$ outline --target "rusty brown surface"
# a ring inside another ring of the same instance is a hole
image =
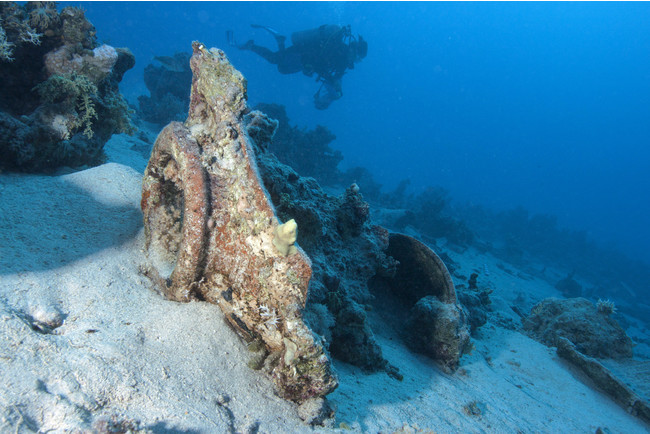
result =
[[[142,204],[146,232],[147,272],[162,293],[173,300],[186,301],[195,298],[219,304],[231,326],[247,341],[263,341],[267,355],[264,366],[281,396],[297,402],[329,393],[338,385],[322,347],[302,320],[311,272],[311,261],[299,247],[294,254],[283,256],[273,245],[275,230],[280,223],[260,181],[254,156],[241,120],[246,108],[246,84],[241,74],[232,67],[223,53],[195,42],[190,63],[194,75],[189,116],[185,124],[172,123],[163,130],[156,141],[144,178]]]
[[[202,262],[205,255],[206,232],[209,204],[205,172],[201,165],[199,146],[181,123],[173,122],[163,129],[155,143],[143,181],[142,206],[146,236],[146,246],[157,269],[161,270],[159,288],[170,298],[179,301],[189,301],[191,285],[197,281],[202,271]],[[173,269],[170,275],[163,271]]]

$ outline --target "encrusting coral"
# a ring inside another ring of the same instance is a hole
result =
[[[144,269],[162,293],[171,299],[181,301],[199,299],[218,304],[230,325],[246,342],[261,342],[263,346],[254,365],[268,373],[280,395],[297,403],[326,395],[338,385],[328,358],[320,342],[303,322],[302,315],[312,271],[311,262],[304,252],[294,245],[296,234],[296,222],[280,224],[258,176],[255,158],[244,124],[246,105],[246,83],[241,74],[231,66],[223,52],[194,41],[190,63],[193,73],[191,100],[188,118],[184,124],[173,122],[163,129],[155,143],[143,180],[142,204],[146,239],[147,264]]]

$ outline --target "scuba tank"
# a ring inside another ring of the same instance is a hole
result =
[[[292,33],[291,40],[293,45],[301,47],[318,47],[322,44],[327,44],[330,40],[338,35],[342,30],[344,35],[349,31],[347,27],[341,27],[337,25],[323,25],[315,29],[311,29]]]

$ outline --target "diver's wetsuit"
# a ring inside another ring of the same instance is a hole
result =
[[[265,59],[272,64],[277,65],[278,71],[283,74],[290,74],[301,72],[310,77],[316,74],[323,85],[315,96],[316,107],[323,110],[333,101],[342,97],[341,80],[347,69],[353,69],[356,53],[346,41],[346,37],[350,37],[350,28],[336,25],[323,25],[315,29],[296,32],[291,35],[292,45],[287,48],[285,44],[286,38],[271,28],[254,24],[252,27],[265,29],[275,37],[279,49],[275,52],[267,48],[256,44],[251,40],[242,45],[235,45],[232,34],[228,35],[231,44],[241,49],[251,50]]]
[[[317,109],[322,110],[327,108],[334,101],[342,97],[341,81],[346,70],[354,68],[354,64],[365,57],[368,50],[368,43],[360,36],[356,38],[352,36],[349,25],[344,27],[331,24],[325,24],[315,29],[305,30],[291,34],[292,45],[288,49],[285,45],[286,37],[268,27],[253,24],[251,27],[265,30],[273,35],[278,45],[278,51],[272,51],[265,47],[257,45],[251,40],[242,45],[236,44],[232,30],[227,30],[226,35],[229,44],[242,50],[250,50],[278,67],[278,71],[282,74],[293,74],[301,71],[310,78],[316,73],[317,80],[321,82],[321,86],[314,96],[314,103]]]
[[[310,77],[315,73],[325,79],[336,77],[341,78],[346,70],[354,67],[354,59],[350,55],[350,48],[344,41],[345,29],[336,25],[323,25],[316,29],[292,33],[292,45],[285,49],[285,38],[267,27],[263,27],[275,37],[278,44],[278,51],[274,52],[267,48],[250,42],[239,47],[251,50],[273,64],[277,65],[279,72],[283,74],[291,74],[301,71]]]

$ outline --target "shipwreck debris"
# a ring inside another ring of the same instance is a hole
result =
[[[387,278],[374,279],[373,285],[378,297],[384,298],[383,304],[387,306],[394,317],[403,338],[412,350],[423,353],[435,360],[444,371],[453,372],[458,368],[461,356],[471,348],[467,312],[458,304],[454,284],[444,263],[428,246],[412,237],[398,233],[390,233],[387,253],[400,262],[395,275]]]
[[[282,397],[299,403],[327,394],[336,388],[337,382],[323,347],[302,320],[311,272],[311,262],[305,253],[295,245],[295,221],[281,226],[259,178],[255,158],[246,131],[244,116],[246,109],[246,80],[229,62],[223,51],[194,42],[190,64],[193,76],[189,115],[185,123],[173,122],[163,129],[155,143],[143,180],[142,206],[146,239],[146,272],[165,296],[176,301],[203,300],[219,305],[232,328],[247,342],[262,340],[268,355],[262,365]],[[282,240],[278,243],[278,233],[283,233]]]

